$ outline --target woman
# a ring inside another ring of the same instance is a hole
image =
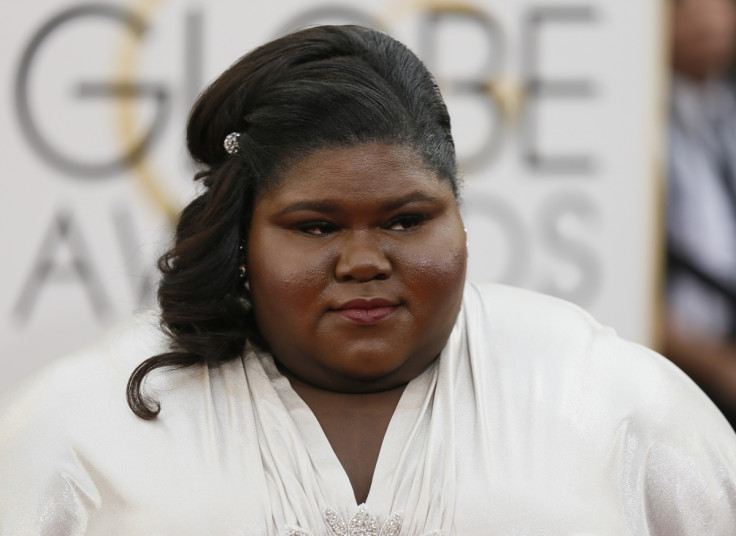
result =
[[[161,259],[160,318],[170,340],[159,334],[155,316],[142,317],[111,336],[108,343],[56,365],[9,398],[2,419],[0,517],[7,534],[179,534],[316,535],[659,534],[732,534],[736,533],[736,441],[726,422],[702,393],[661,356],[620,340],[573,305],[519,290],[465,285],[465,235],[458,210],[454,152],[447,112],[432,77],[414,55],[390,37],[363,27],[314,27],[271,42],[240,59],[203,94],[192,111],[188,132],[189,151],[202,165],[203,192],[183,211],[173,248]],[[130,372],[127,408],[120,395]]]

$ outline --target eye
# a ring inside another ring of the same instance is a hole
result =
[[[389,230],[404,231],[408,231],[418,226],[427,220],[429,218],[424,214],[417,213],[415,214],[401,214],[391,219],[386,226]]]
[[[297,230],[304,234],[314,236],[321,236],[329,234],[337,230],[337,226],[329,222],[323,221],[310,221],[298,224],[295,226]]]

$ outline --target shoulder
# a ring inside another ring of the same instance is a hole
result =
[[[612,329],[602,326],[579,307],[548,296],[497,285],[468,285],[459,324],[468,350],[472,382],[484,412],[493,416],[493,438],[514,438],[514,449],[528,454],[529,449],[549,460],[549,466],[582,475],[588,483],[598,477],[615,496],[632,534],[735,534],[736,518],[736,435],[714,405],[688,377],[664,357],[649,349],[618,337]]]
[[[548,295],[525,289],[498,284],[486,284],[466,283],[463,306],[470,314],[483,314],[494,320],[499,320],[507,318],[515,323],[538,323],[542,321],[555,324],[558,328],[566,324],[584,326],[591,328],[600,326],[591,315],[578,306],[564,300]]]
[[[152,312],[137,315],[114,328],[97,341],[74,353],[53,362],[4,393],[0,399],[0,464],[7,470],[6,463],[29,448],[36,450],[67,449],[86,431],[94,428],[103,429],[123,420],[136,419],[127,407],[126,387],[129,376],[139,363],[166,348],[166,339],[158,326],[158,315]]]
[[[53,362],[35,373],[4,394],[0,400],[0,408],[7,410],[30,399],[40,400],[44,399],[57,400],[59,396],[69,402],[75,398],[97,394],[112,384],[126,383],[129,375],[141,361],[166,349],[166,339],[158,326],[159,318],[154,311],[138,314],[115,327],[96,341],[77,351]],[[52,403],[49,409],[60,406]]]
[[[146,504],[145,513],[164,512],[171,482],[181,482],[181,489],[190,489],[193,484],[205,486],[207,463],[214,459],[208,446],[219,447],[215,442],[195,440],[210,431],[209,426],[216,421],[211,414],[214,399],[224,397],[222,383],[232,376],[237,377],[237,364],[220,367],[225,371],[233,371],[228,378],[220,379],[221,372],[201,366],[156,371],[146,380],[144,392],[161,401],[162,411],[158,418],[148,421],[138,418],[127,405],[126,390],[130,374],[143,360],[168,350],[168,337],[160,330],[158,314],[147,313],[138,315],[114,329],[89,347],[57,361],[5,394],[0,401],[0,508],[0,525],[7,527],[35,527],[40,534],[42,523],[54,522],[52,533],[69,532],[75,523],[85,524],[92,514],[115,516],[116,508],[127,508],[134,504]],[[125,522],[136,523],[136,519],[126,517]],[[141,532],[137,530],[120,529],[127,533]]]
[[[87,465],[95,456],[115,448],[122,435],[115,430],[131,430],[137,418],[127,408],[125,392],[128,376],[138,363],[165,348],[165,338],[158,328],[158,315],[146,312],[126,321],[86,348],[52,363],[5,393],[0,400],[0,481],[0,519],[9,526],[19,523],[40,523],[39,510],[54,518],[61,516],[70,520],[79,518],[81,496],[94,497],[96,487],[87,471]]]
[[[471,283],[466,286],[461,314],[461,322],[472,336],[470,340],[476,342],[476,350],[481,353],[484,348],[492,350],[488,356],[495,359],[507,359],[513,355],[516,362],[520,359],[529,365],[540,366],[551,360],[555,362],[554,366],[558,368],[567,360],[576,361],[587,352],[594,339],[604,333],[614,334],[612,330],[603,327],[588,313],[576,305],[554,297],[527,290],[495,284],[476,285]]]
[[[492,338],[495,346],[512,347],[519,351],[527,351],[529,359],[548,360],[568,360],[580,364],[581,359],[587,362],[612,360],[625,371],[636,362],[641,361],[657,368],[663,367],[675,372],[677,368],[668,361],[645,347],[620,338],[612,328],[601,325],[586,311],[577,305],[555,297],[528,290],[493,284],[478,285],[468,284],[465,291],[462,314],[468,330],[483,333],[486,339]]]
[[[475,358],[493,362],[495,370],[521,385],[534,378],[537,396],[547,397],[539,403],[548,403],[557,399],[568,407],[577,406],[580,413],[590,413],[603,426],[615,427],[625,420],[632,426],[641,421],[646,432],[667,434],[690,419],[718,430],[729,442],[736,438],[712,403],[692,381],[670,361],[648,348],[621,338],[610,328],[601,325],[588,313],[579,307],[563,300],[529,291],[497,285],[470,285],[466,289],[463,313],[470,341],[475,341]]]

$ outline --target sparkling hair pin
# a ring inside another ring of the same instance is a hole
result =
[[[237,132],[232,132],[225,137],[223,145],[226,151],[231,155],[237,153],[239,150],[239,139],[241,134]]]

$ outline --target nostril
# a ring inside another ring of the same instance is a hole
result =
[[[338,264],[336,271],[337,278],[341,280],[356,280],[360,281],[379,280],[386,280],[390,275],[391,271],[389,263],[370,262],[356,263],[347,263],[343,262]]]
[[[338,280],[345,280],[368,281],[377,279],[382,280],[389,278],[392,271],[391,263],[384,253],[381,247],[366,247],[363,245],[343,248],[339,255],[335,269],[335,275]]]

